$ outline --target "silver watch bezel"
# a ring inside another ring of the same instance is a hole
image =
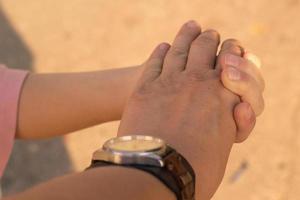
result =
[[[164,163],[163,158],[167,151],[168,147],[166,143],[162,139],[150,136],[140,135],[131,135],[127,136],[116,137],[111,139],[105,142],[102,148],[94,152],[93,155],[92,160],[96,161],[97,160],[105,161],[115,163],[113,164],[128,165],[136,164],[139,165],[147,165],[151,166],[164,167]],[[126,140],[135,140],[140,139],[156,141],[160,143],[160,148],[153,149],[145,151],[127,151],[115,150],[110,148],[110,144],[116,142]]]

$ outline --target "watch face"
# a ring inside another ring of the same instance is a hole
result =
[[[164,147],[165,145],[164,141],[158,138],[156,138],[149,136],[143,136],[135,135],[133,136],[126,136],[114,138],[106,142],[103,147],[105,149],[116,151],[125,152],[144,152],[157,151]]]

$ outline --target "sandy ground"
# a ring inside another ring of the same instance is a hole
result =
[[[219,30],[224,39],[231,37],[239,38],[247,48],[259,55],[263,61],[263,70],[267,85],[265,93],[266,109],[263,115],[258,120],[256,128],[249,140],[243,144],[234,146],[224,181],[213,200],[239,200],[295,200],[300,198],[300,163],[299,159],[300,143],[299,133],[300,127],[300,72],[299,63],[300,41],[296,34],[300,32],[300,0],[254,0],[250,1],[230,0],[205,0],[201,1],[165,0],[113,0],[54,0],[32,1],[2,0],[0,10],[0,59],[13,67],[29,69],[36,72],[53,72],[94,70],[138,64],[144,61],[157,43],[163,41],[171,42],[180,25],[188,19],[198,20],[204,28],[214,28]],[[28,143],[18,142],[3,181],[5,195],[22,190],[41,181],[72,171],[82,170],[88,165],[91,153],[107,138],[115,135],[118,123],[109,123],[78,132],[61,139]]]

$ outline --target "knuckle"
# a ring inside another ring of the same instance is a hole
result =
[[[164,88],[167,91],[180,91],[178,90],[182,89],[182,82],[180,77],[176,72],[172,72],[174,73],[171,73],[166,76],[162,76],[159,82],[159,86],[160,88]]]
[[[218,43],[218,38],[213,35],[214,34],[206,33],[207,34],[203,33],[204,34],[200,35],[200,37],[193,42],[193,45],[205,45],[205,44],[209,45]]]
[[[153,66],[161,66],[163,62],[164,61],[160,58],[153,58],[149,59],[146,63],[146,65],[153,68]]]
[[[171,72],[166,75],[162,75],[160,81],[162,86],[163,85],[173,85],[173,82],[176,82],[176,76],[175,74],[177,73],[173,72]]]
[[[209,70],[198,70],[196,69],[192,70],[193,69],[186,71],[187,80],[190,81],[201,82],[207,80],[209,78],[208,75]]]
[[[225,45],[227,46],[223,46],[220,51],[220,55],[227,53],[225,54],[231,54],[233,53],[238,55],[242,55],[243,52],[243,48],[239,46],[235,45]]]
[[[228,39],[223,42],[223,46],[228,45],[234,45],[241,46],[241,42],[238,40],[233,38],[229,38],[231,39]]]
[[[221,46],[221,52],[226,52],[228,51],[235,52],[241,55],[242,54],[244,54],[244,48],[242,46],[241,42],[235,39],[228,39],[224,41]]]
[[[218,31],[214,29],[209,29],[204,32],[205,33],[206,32],[211,34],[218,38],[219,36],[220,38],[220,35]]]
[[[249,81],[247,76],[245,74],[241,74],[240,80],[238,81],[227,81],[227,74],[223,79],[223,75],[221,79],[225,87],[230,90],[240,95],[243,95],[248,93],[251,92],[255,91],[257,88]]]
[[[188,52],[183,48],[178,46],[174,46],[172,49],[171,47],[170,54],[177,57],[186,58],[188,57]]]
[[[217,40],[221,37],[220,36],[219,32],[213,29],[209,29],[203,32],[204,35],[208,35],[213,38]]]

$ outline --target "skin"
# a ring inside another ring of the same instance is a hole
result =
[[[162,138],[183,154],[192,165],[197,174],[196,181],[196,199],[209,199],[212,197],[222,180],[230,151],[234,142],[238,140],[237,130],[235,124],[232,114],[235,106],[239,103],[239,98],[224,88],[219,79],[222,67],[221,61],[215,66],[215,58],[219,43],[219,36],[217,32],[210,30],[204,32],[200,34],[200,28],[193,22],[185,25],[179,32],[171,47],[165,44],[160,45],[153,53],[146,64],[146,68],[141,79],[140,79],[123,115],[118,134],[120,136],[139,133],[137,134],[153,135]],[[229,40],[223,43],[221,51],[219,55],[220,60],[224,57],[229,53],[242,57],[242,52],[236,41]]]
[[[240,96],[241,103],[236,106],[234,110],[234,119],[236,120],[237,128],[237,136],[235,142],[240,143],[247,139],[255,125],[255,116],[259,116],[262,112],[264,108],[264,100],[262,95],[265,85],[260,69],[261,64],[259,59],[255,55],[248,52],[244,53],[243,58],[241,56],[241,44],[238,40],[230,39],[225,41],[222,45],[221,51],[218,60],[218,64],[217,69],[221,70],[221,80],[224,86],[234,93]]]
[[[206,31],[202,33],[198,25],[189,23],[182,27],[171,48],[167,44],[163,44],[156,48],[149,59],[143,66],[144,71],[130,97],[117,135],[140,134],[157,136],[164,139],[181,153],[189,160],[197,174],[196,199],[210,199],[217,188],[222,179],[232,144],[237,141],[239,128],[244,126],[236,126],[232,113],[236,116],[242,117],[238,120],[253,121],[256,116],[251,114],[244,120],[244,108],[248,103],[240,103],[239,97],[225,89],[220,80],[220,74],[224,84],[231,84],[233,89],[238,89],[237,81],[224,83],[224,79],[230,77],[221,69],[228,64],[222,65],[222,57],[228,53],[241,56],[241,52],[232,50],[238,48],[234,41],[226,41],[222,48],[217,65],[214,67],[216,51],[219,41],[219,35],[214,31]],[[91,170],[58,178],[11,197],[4,198],[5,200],[50,199],[92,199],[136,199],[175,199],[174,195],[160,181],[148,174],[137,170],[118,167],[105,167]],[[72,120],[76,123],[78,108],[72,106],[73,102],[65,108],[60,103],[64,101],[61,97],[65,91],[76,102],[76,96],[70,91],[62,89],[55,99],[50,95],[50,101],[53,105],[53,109],[58,109],[64,113],[62,119],[69,116],[63,112],[72,111],[75,116]],[[67,83],[68,88],[76,88],[76,79],[71,78]],[[48,81],[49,91],[59,89],[52,85],[53,81]],[[257,88],[250,88],[251,84],[245,84],[249,86],[240,91],[244,92],[250,89],[258,91]],[[88,75],[81,80],[93,80],[94,76]],[[118,112],[110,116],[106,119],[114,119]],[[63,132],[69,130],[63,127],[57,130]],[[48,125],[46,121],[44,126],[40,126],[42,131]],[[121,108],[128,96],[120,102]],[[247,81],[241,75],[240,82]],[[59,111],[52,111],[54,117]],[[93,88],[91,94],[99,90]],[[37,100],[38,105],[45,101]],[[105,120],[105,118],[100,118],[94,121]],[[57,82],[63,78],[58,77]],[[90,101],[88,97],[84,102]],[[227,50],[224,46],[230,46]],[[53,135],[50,131],[47,135]],[[85,125],[92,123],[88,121]],[[242,71],[236,67],[239,72]]]
[[[169,200],[175,200],[175,195],[163,184],[154,177],[144,172],[137,170],[127,168],[115,167],[104,167],[94,169],[80,173],[73,174],[57,178],[32,188],[22,193],[1,199],[4,200],[81,200],[121,200],[119,199],[146,200],[160,199]],[[152,190],[149,190],[149,186],[151,186]]]
[[[22,139],[34,139],[50,137],[62,135],[78,130],[106,122],[116,120],[120,120],[129,96],[132,92],[135,85],[143,70],[143,64],[142,66],[119,69],[81,73],[43,74],[30,74],[25,82],[20,99],[18,122],[16,137]],[[219,60],[219,64],[223,70],[221,80],[226,88],[241,96],[242,102],[235,107],[234,114],[238,131],[238,136],[236,142],[242,142],[247,138],[254,127],[255,123],[255,113],[257,117],[261,113],[263,106],[262,90],[260,89],[264,83],[257,64],[258,60],[253,54],[245,54],[244,58],[238,57],[242,60],[235,69],[242,71],[241,79],[232,81],[228,78],[227,69],[233,67],[225,63],[225,57],[221,56]]]
[[[120,119],[127,100],[135,84],[141,73],[141,67],[132,67],[120,69],[81,73],[47,74],[30,74],[25,82],[20,99],[18,121],[18,127],[16,137],[23,139],[33,139],[57,136],[62,135],[81,129],[106,122]]]

